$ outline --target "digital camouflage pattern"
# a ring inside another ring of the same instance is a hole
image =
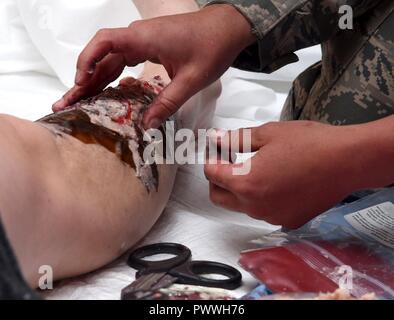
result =
[[[389,115],[394,114],[394,78],[393,74],[394,52],[394,1],[389,0],[243,0],[228,0],[224,1],[212,1],[208,4],[226,3],[233,5],[251,22],[252,30],[258,40],[256,44],[243,51],[233,66],[246,70],[270,73],[287,64],[298,60],[294,52],[299,49],[318,44],[322,46],[322,61],[310,67],[295,80],[281,115],[282,120],[290,120],[294,119],[313,120],[339,125],[369,122]],[[343,30],[339,28],[339,21],[342,16],[339,12],[340,5],[349,5],[353,10],[354,21],[352,30]]]

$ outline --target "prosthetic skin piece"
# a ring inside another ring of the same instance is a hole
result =
[[[108,88],[98,95],[89,99],[81,101],[61,112],[49,115],[37,121],[59,135],[68,134],[87,144],[100,144],[110,151],[116,154],[118,158],[134,168],[138,177],[149,192],[158,191],[158,173],[156,164],[145,164],[142,153],[149,143],[144,140],[142,122],[143,113],[149,106],[165,85],[158,75],[151,82],[141,81],[131,78],[126,78],[120,81],[119,86],[115,88]]]

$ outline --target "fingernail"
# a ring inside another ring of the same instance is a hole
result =
[[[61,98],[61,99],[54,103],[52,107],[52,108],[56,113],[56,111],[60,111],[64,106],[64,102],[65,102],[64,98]]]
[[[156,118],[151,119],[148,123],[148,128],[155,129],[160,128],[158,127],[162,124],[161,123],[160,119]]]
[[[79,85],[83,84],[86,80],[87,77],[89,77],[94,74],[94,68],[92,68],[87,71],[77,70],[76,76],[75,79],[75,84]]]

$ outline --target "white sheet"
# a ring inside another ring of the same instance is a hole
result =
[[[94,0],[82,2],[78,0],[2,0],[0,7],[0,17],[5,17],[10,32],[5,36],[0,33],[0,44],[10,49],[6,52],[0,51],[0,113],[6,113],[33,120],[51,112],[50,106],[66,89],[72,82],[76,57],[84,42],[100,27],[125,25],[138,15],[132,8],[130,13],[125,8],[131,5],[129,0],[119,0],[115,2],[124,9],[119,17],[119,7],[114,8],[111,0]],[[202,165],[186,165],[179,170],[171,199],[161,218],[141,244],[163,241],[180,242],[190,247],[196,259],[209,259],[223,262],[236,266],[240,251],[248,247],[248,242],[267,232],[272,231],[274,227],[263,222],[256,222],[243,215],[218,208],[209,203],[208,184],[204,177]],[[288,91],[295,76],[306,67],[320,58],[320,50],[316,47],[300,52],[301,62],[287,67],[272,75],[259,75],[231,69],[223,78],[223,91],[218,103],[213,126],[232,129],[247,126],[255,126],[268,121],[277,120]],[[132,281],[135,273],[125,265],[123,258],[91,274],[62,282],[56,285],[54,290],[44,293],[48,299],[119,299],[120,289]],[[253,288],[257,283],[244,271],[244,286],[236,292],[238,296]],[[48,15],[54,14],[57,27],[40,28],[38,24],[47,22]],[[139,71],[134,69],[129,73],[136,75]],[[75,18],[70,24],[70,16]],[[107,15],[112,11],[114,15]]]
[[[131,0],[118,0],[114,1],[104,0],[26,0],[15,0],[20,14],[21,19],[26,28],[31,40],[42,56],[63,84],[68,86],[72,86],[74,81],[76,60],[82,48],[93,36],[97,32],[98,28],[111,28],[127,26],[131,21],[141,19]]]

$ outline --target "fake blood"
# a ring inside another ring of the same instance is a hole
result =
[[[305,262],[285,247],[275,247],[273,248],[264,249],[243,253],[240,262],[243,267],[248,271],[252,273],[270,289],[273,293],[320,292],[334,292],[338,287],[335,283],[323,275],[316,271]]]
[[[113,121],[117,123],[122,125],[127,123],[127,122],[131,120],[132,107],[130,103],[131,102],[128,102],[127,111],[125,116],[120,117],[116,118],[112,118],[112,122]]]
[[[333,256],[344,264],[350,266],[354,271],[362,275],[367,275],[391,287],[394,286],[394,271],[383,267],[388,264],[378,254],[374,253],[366,246],[355,244],[337,242],[317,241],[313,247],[304,243],[292,243],[284,246],[259,249],[242,253],[240,262],[243,267],[266,285],[269,289],[275,293],[286,293],[309,292],[317,293],[326,292],[333,292],[338,288],[338,284],[329,278],[328,274],[335,271],[338,266],[327,254]],[[369,288],[378,295],[384,296],[385,292],[377,287],[371,287],[371,284],[362,277],[355,277],[353,281],[357,285],[365,288]],[[316,248],[320,247],[321,251]]]

